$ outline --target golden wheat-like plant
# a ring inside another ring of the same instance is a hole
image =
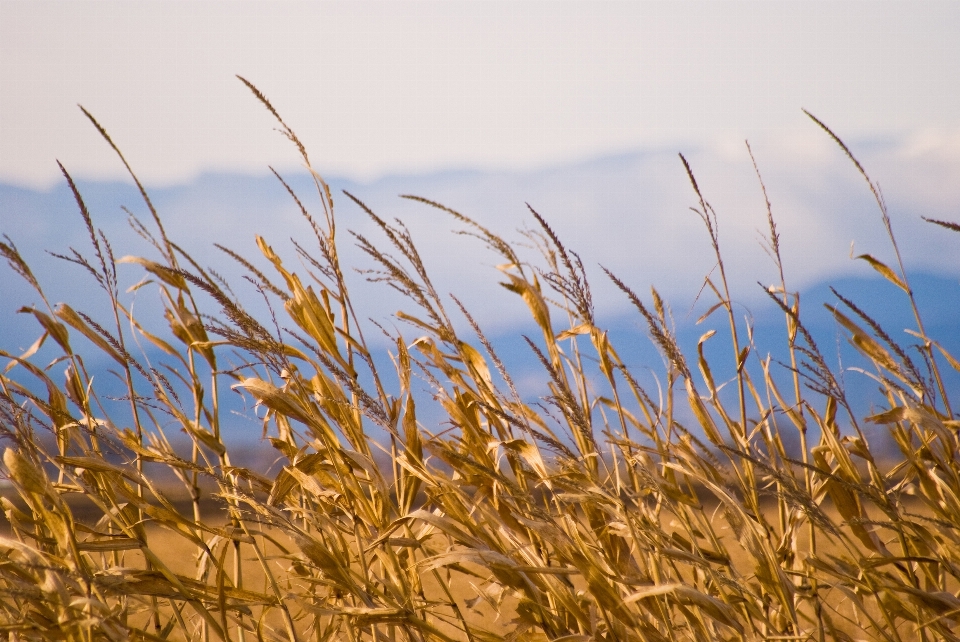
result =
[[[529,237],[541,255],[527,258],[499,235],[459,213],[420,197],[406,197],[445,211],[502,258],[502,285],[523,299],[540,334],[527,340],[550,391],[539,403],[526,402],[469,309],[436,292],[410,233],[401,223],[390,223],[347,194],[375,222],[382,240],[353,235],[375,266],[367,276],[401,291],[409,306],[397,315],[414,334],[390,333],[395,373],[382,372],[344,279],[331,189],[313,172],[321,215],[315,216],[288,186],[316,238],[295,247],[309,269],[298,274],[259,236],[256,243],[274,271],[268,275],[227,247],[270,303],[275,319],[251,314],[215,272],[200,265],[168,237],[145,189],[130,170],[153,220],[134,223],[154,257],[116,256],[63,168],[90,236],[91,249],[60,256],[87,271],[107,301],[96,313],[52,303],[9,237],[0,246],[7,263],[35,290],[43,307],[21,310],[35,317],[43,334],[24,355],[0,353],[0,431],[5,439],[4,472],[15,492],[0,499],[8,524],[0,540],[0,630],[12,640],[701,640],[950,639],[960,620],[960,429],[940,370],[960,365],[924,331],[881,194],[844,143],[813,116],[869,183],[898,261],[893,266],[861,257],[900,289],[916,316],[917,354],[894,342],[855,302],[839,295],[832,313],[872,369],[889,408],[871,417],[858,417],[803,321],[798,297],[787,287],[773,213],[768,204],[769,248],[781,275],[768,294],[784,314],[788,378],[773,376],[777,365],[754,349],[752,330],[735,319],[717,232],[718,218],[683,159],[718,267],[706,288],[717,300],[702,322],[726,325],[735,375],[723,399],[702,347],[715,333],[705,332],[694,355],[681,351],[666,304],[654,289],[645,300],[624,279],[607,272],[641,316],[665,363],[657,395],[643,389],[597,321],[584,265],[536,211]],[[270,474],[232,462],[219,396],[230,386],[260,407],[265,443],[279,463]],[[137,263],[164,303],[163,321],[135,317],[119,292],[116,263]],[[106,402],[88,367],[92,354],[109,359],[125,388],[125,413]],[[427,381],[447,423],[442,426],[419,422],[415,379]],[[864,432],[865,422],[886,426],[899,449],[896,461],[876,457]],[[310,169],[306,149],[262,93],[241,78],[271,113]],[[56,362],[40,366],[34,356],[46,341],[56,344]],[[139,345],[164,353],[165,363],[151,363]],[[786,447],[788,432],[799,435],[800,455]],[[84,112],[128,167],[105,129]],[[453,323],[450,304],[468,323]]]

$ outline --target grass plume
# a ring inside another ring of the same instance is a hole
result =
[[[443,211],[501,258],[502,285],[525,302],[538,333],[526,340],[550,392],[540,401],[524,401],[496,348],[459,298],[450,298],[469,323],[465,332],[449,316],[406,226],[379,216],[352,194],[345,194],[376,223],[378,238],[353,235],[370,262],[365,287],[392,287],[406,298],[402,330],[387,331],[394,372],[383,371],[343,275],[331,189],[312,168],[305,148],[261,91],[240,78],[276,120],[313,175],[322,217],[275,172],[314,232],[315,250],[293,241],[307,274],[289,268],[265,238],[256,237],[270,276],[247,257],[216,245],[243,268],[269,305],[269,319],[251,314],[213,269],[203,267],[168,238],[148,195],[103,127],[84,111],[127,168],[152,213],[156,230],[131,220],[156,256],[116,258],[65,168],[96,258],[89,262],[78,250],[60,257],[85,269],[106,294],[97,314],[48,301],[38,280],[8,236],[0,248],[11,269],[33,287],[45,307],[20,310],[36,318],[42,334],[24,355],[0,352],[0,435],[4,440],[3,471],[13,491],[0,499],[7,527],[0,539],[0,628],[10,639],[115,640],[699,640],[952,639],[960,620],[960,440],[941,369],[960,363],[925,334],[881,193],[841,138],[816,119],[867,180],[898,260],[896,272],[871,256],[863,259],[906,293],[920,342],[918,362],[852,299],[838,293],[834,316],[875,376],[887,408],[869,417],[855,417],[841,383],[805,326],[799,296],[789,291],[770,199],[757,168],[779,283],[764,287],[785,317],[786,380],[754,348],[752,329],[736,325],[721,249],[718,216],[700,190],[691,166],[681,158],[717,261],[719,282],[706,282],[730,334],[731,363],[712,363],[705,357],[706,331],[694,353],[681,350],[667,306],[654,288],[646,301],[624,278],[603,270],[639,313],[664,359],[657,392],[642,387],[595,316],[586,267],[532,207],[534,257],[460,213],[420,196],[404,197]],[[225,435],[220,391],[230,389],[250,400],[275,464],[268,472],[241,465]],[[165,312],[153,320],[135,317],[117,288],[117,262],[135,263],[159,294]],[[119,366],[127,414],[115,411],[86,366],[98,354]],[[898,449],[894,460],[875,455],[863,426],[884,426]],[[427,382],[444,423],[424,424],[416,380]],[[713,374],[734,371],[735,402],[727,403]],[[50,367],[35,363],[38,349],[51,339],[59,355]],[[156,365],[132,349],[141,342],[164,354]],[[64,383],[53,380],[51,366],[66,367]],[[802,447],[798,457],[785,446],[796,434]]]

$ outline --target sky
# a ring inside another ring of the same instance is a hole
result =
[[[54,158],[84,178],[121,178],[122,168],[75,107],[81,103],[105,125],[149,184],[185,183],[205,171],[263,173],[267,164],[294,170],[298,162],[266,113],[234,76],[240,74],[261,88],[313,153],[314,162],[323,171],[356,179],[461,168],[494,170],[529,169],[644,148],[712,145],[739,149],[744,139],[804,140],[815,137],[800,108],[806,108],[850,139],[915,139],[956,149],[960,135],[960,5],[955,2],[680,1],[674,2],[202,2],[0,2],[0,181],[47,188],[59,177]]]
[[[298,154],[236,75],[257,85],[307,146],[313,165],[337,186],[350,189],[382,215],[407,220],[442,288],[475,303],[481,321],[503,329],[524,310],[483,305],[497,288],[492,255],[449,232],[457,225],[395,196],[411,191],[455,207],[515,241],[517,228],[533,225],[528,202],[582,255],[595,283],[605,283],[597,264],[608,266],[643,293],[653,283],[687,310],[714,263],[700,221],[688,209],[697,203],[676,153],[685,153],[718,217],[731,277],[747,302],[764,299],[756,283],[776,276],[759,240],[767,221],[763,197],[744,140],[750,139],[780,228],[789,277],[797,288],[838,276],[870,275],[869,266],[849,258],[863,251],[893,261],[870,191],[849,160],[801,110],[810,111],[841,135],[883,189],[909,268],[940,275],[955,274],[956,242],[919,217],[960,220],[960,2],[727,1],[632,2],[17,2],[0,0],[0,187],[0,227],[69,294],[81,288],[42,252],[85,243],[85,234],[56,163],[58,158],[91,195],[96,222],[112,237],[127,235],[125,206],[144,216],[122,165],[76,106],[81,103],[106,128],[161,205],[169,233],[191,251],[208,257],[214,237],[250,257],[256,232],[279,244],[308,231],[286,193],[268,174],[268,165],[293,178],[304,173]],[[361,212],[336,193],[344,226],[372,234]],[[24,291],[5,276],[0,285],[0,306],[22,305]],[[597,307],[616,315],[630,308],[607,284]],[[117,254],[143,252],[118,243]]]
[[[115,254],[157,257],[127,226],[127,209],[145,221],[150,217],[119,160],[77,107],[82,104],[105,127],[150,191],[170,236],[202,263],[228,279],[247,306],[265,313],[239,267],[211,247],[217,240],[272,272],[258,256],[253,235],[262,233],[293,269],[304,272],[289,241],[311,236],[295,205],[267,169],[274,166],[297,187],[306,206],[320,213],[297,152],[237,75],[259,87],[307,147],[312,163],[335,187],[341,257],[350,268],[374,267],[350,241],[348,229],[385,244],[375,225],[339,191],[346,188],[387,220],[397,216],[408,225],[440,295],[455,293],[489,335],[529,357],[517,334],[537,334],[520,299],[498,286],[497,258],[474,239],[451,234],[462,226],[435,210],[396,197],[410,192],[445,203],[516,243],[535,225],[528,203],[584,261],[601,325],[629,340],[622,356],[639,372],[656,367],[656,355],[638,349],[643,327],[627,300],[599,270],[608,267],[647,301],[651,285],[663,294],[692,350],[704,329],[693,322],[714,301],[701,293],[706,274],[717,275],[709,240],[691,207],[699,205],[677,153],[683,153],[717,215],[720,243],[738,312],[781,338],[783,325],[761,288],[778,280],[763,246],[768,211],[745,141],[749,139],[777,221],[789,289],[802,291],[804,319],[823,317],[822,346],[842,342],[821,304],[833,283],[882,321],[894,338],[903,338],[903,293],[881,282],[858,254],[896,261],[869,188],[847,157],[802,111],[808,110],[842,137],[882,190],[909,274],[914,274],[928,323],[956,345],[958,236],[923,222],[921,216],[960,222],[960,3],[859,1],[461,2],[57,2],[0,0],[0,232],[16,243],[55,302],[65,301],[109,326],[104,299],[87,276],[46,253],[89,252],[89,239],[56,161],[77,179],[97,227],[109,237]],[[38,325],[18,308],[42,303],[23,281],[0,265],[0,350],[22,352],[39,336]],[[347,278],[358,314],[415,336],[389,315],[410,305],[348,268]],[[144,288],[123,295],[138,319],[161,319],[156,289]],[[143,277],[137,265],[119,265],[123,288]],[[534,362],[527,390],[542,390],[544,378]]]

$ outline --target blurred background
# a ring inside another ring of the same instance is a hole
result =
[[[397,197],[412,193],[445,203],[513,241],[535,224],[526,204],[544,216],[567,245],[581,255],[594,287],[598,317],[632,347],[624,359],[639,368],[659,366],[639,319],[600,271],[602,263],[644,296],[654,284],[670,303],[683,339],[693,347],[705,327],[693,324],[713,300],[696,298],[715,263],[678,151],[686,156],[718,218],[720,243],[743,317],[782,338],[782,319],[761,289],[779,278],[760,241],[767,235],[765,201],[744,142],[750,140],[781,234],[788,288],[802,292],[807,318],[843,365],[843,339],[819,303],[830,300],[828,282],[858,301],[899,340],[911,322],[896,291],[854,256],[867,252],[891,264],[894,258],[869,187],[840,149],[801,111],[805,108],[841,136],[881,187],[931,333],[956,346],[960,236],[923,222],[921,216],[960,222],[960,4],[953,2],[277,2],[0,2],[0,228],[29,260],[51,296],[95,315],[105,302],[85,273],[44,253],[88,252],[89,240],[56,159],[72,174],[117,255],[151,256],[152,249],[130,232],[124,207],[146,221],[150,216],[117,157],[77,107],[81,103],[104,126],[148,188],[173,240],[232,281],[243,300],[259,298],[215,241],[254,259],[259,233],[294,263],[289,238],[305,239],[310,230],[268,165],[290,180],[314,214],[322,213],[296,150],[276,129],[277,123],[234,75],[244,76],[264,93],[306,146],[313,164],[333,186],[345,262],[362,270],[373,265],[352,246],[348,228],[381,243],[368,217],[339,191],[346,188],[384,218],[399,217],[409,226],[440,291],[455,293],[509,352],[526,350],[515,338],[532,328],[519,298],[497,286],[496,257],[474,239],[451,234],[462,226],[439,211]],[[0,270],[0,349],[22,353],[41,333],[33,319],[14,311],[41,302],[11,270]],[[383,284],[365,284],[361,273],[349,274],[361,313],[386,323],[402,304]],[[129,299],[145,317],[159,308],[156,292],[145,288]],[[121,265],[121,277],[129,286],[143,275],[134,265]],[[535,394],[543,377],[532,364],[528,390]]]

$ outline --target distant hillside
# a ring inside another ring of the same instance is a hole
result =
[[[436,209],[397,197],[401,194],[417,194],[450,206],[511,240],[534,224],[527,203],[545,217],[564,243],[584,259],[598,313],[632,365],[659,368],[659,357],[645,336],[641,320],[598,268],[603,264],[644,297],[654,284],[672,307],[682,345],[692,351],[712,321],[697,326],[693,323],[712,303],[705,294],[694,304],[706,274],[713,268],[709,244],[699,217],[688,208],[698,204],[674,152],[655,151],[614,156],[529,172],[452,171],[420,176],[391,176],[364,184],[331,176],[343,261],[354,268],[370,268],[372,263],[353,246],[350,229],[376,241],[380,233],[363,211],[340,191],[346,189],[385,219],[399,218],[408,226],[440,293],[456,293],[504,352],[504,360],[530,374],[528,391],[535,395],[542,391],[543,375],[519,333],[532,332],[522,301],[498,286],[497,259],[476,239],[452,234],[464,226]],[[903,305],[887,305],[903,294],[877,276],[864,261],[850,261],[850,245],[890,262],[890,248],[867,188],[843,159],[803,161],[783,168],[777,156],[761,164],[780,233],[789,289],[801,291],[802,314],[826,356],[859,365],[822,303],[836,302],[828,286],[857,302],[899,341],[913,324]],[[205,174],[190,183],[149,190],[168,233],[204,266],[213,266],[256,311],[260,300],[234,261],[213,247],[216,242],[241,253],[270,275],[271,267],[258,255],[253,236],[260,233],[294,266],[301,265],[289,241],[293,237],[309,251],[316,247],[295,203],[274,176]],[[705,149],[688,154],[703,191],[717,211],[721,242],[740,315],[752,315],[758,351],[783,359],[783,317],[756,283],[770,284],[777,277],[761,246],[767,219],[753,167]],[[100,296],[82,270],[44,253],[88,252],[89,241],[66,184],[40,192],[0,183],[0,231],[12,238],[27,259],[52,298],[95,313]],[[942,194],[939,203],[917,197],[912,183],[890,180],[885,189],[894,223],[929,334],[960,355],[960,333],[955,312],[960,308],[960,289],[952,260],[960,237],[922,222],[919,215],[950,219],[952,202]],[[126,208],[152,228],[147,210],[134,187],[127,183],[79,181],[80,189],[98,227],[104,231],[118,257],[130,254],[150,257],[153,250],[128,227]],[[0,347],[11,352],[23,351],[39,336],[35,320],[14,311],[39,302],[15,274],[3,267],[0,276]],[[365,283],[362,273],[347,274],[361,315],[385,322],[405,303],[384,285]],[[311,212],[321,214],[309,176],[285,177]],[[851,371],[846,379],[858,402],[870,407],[872,384],[865,375]],[[148,317],[158,301],[150,289],[131,296],[135,311]],[[722,364],[727,357],[722,331],[705,347]],[[117,269],[126,288],[143,275],[137,266],[122,265]]]

